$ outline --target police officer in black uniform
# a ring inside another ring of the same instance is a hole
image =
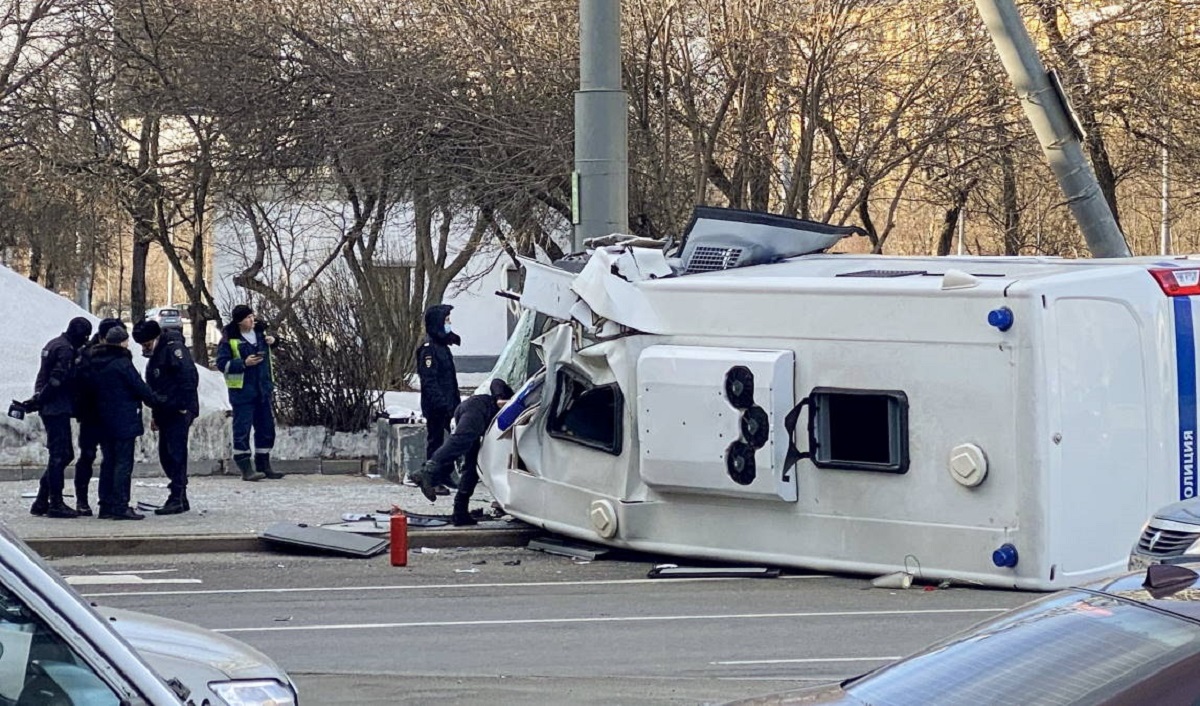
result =
[[[463,459],[462,471],[454,501],[452,521],[455,526],[473,525],[477,523],[469,514],[468,504],[478,482],[478,454],[481,449],[482,439],[498,412],[513,397],[513,391],[504,380],[497,378],[490,382],[488,392],[471,396],[455,409],[453,432],[424,465],[413,477],[426,497],[432,501],[436,500],[436,486],[448,478],[456,461]]]
[[[116,318],[106,318],[101,320],[97,328],[97,333],[80,351],[77,366],[77,393],[75,406],[76,418],[79,424],[78,437],[79,454],[75,465],[74,484],[76,495],[76,510],[81,517],[94,515],[89,503],[90,482],[94,474],[94,466],[101,441],[101,418],[104,412],[92,393],[92,387],[87,382],[91,369],[91,355],[96,346],[103,344],[107,332],[114,327],[125,327],[123,322]]]
[[[123,327],[113,327],[108,331],[102,344],[93,348],[91,356],[92,363],[88,383],[103,412],[101,419],[101,452],[103,456],[100,473],[98,519],[125,520],[140,520],[144,517],[129,506],[136,440],[144,433],[142,410],[143,403],[153,408],[162,406],[165,401],[148,386],[134,367],[128,341],[129,335]]]
[[[54,518],[73,518],[78,516],[77,511],[64,503],[63,496],[66,468],[74,458],[71,422],[76,394],[77,357],[92,331],[91,321],[83,317],[75,317],[69,323],[65,332],[47,343],[42,350],[40,367],[35,383],[34,397],[24,403],[28,409],[39,412],[46,430],[49,455],[47,466],[40,480],[38,494],[30,510],[33,515]]]
[[[153,420],[158,432],[158,447],[160,463],[169,481],[169,495],[163,506],[155,510],[156,515],[177,514],[191,510],[186,492],[188,479],[187,470],[188,436],[191,425],[199,413],[198,387],[199,377],[194,361],[183,340],[182,333],[174,329],[163,330],[157,321],[146,320],[134,325],[133,338],[142,348],[143,356],[149,358],[146,369],[146,379],[151,389],[163,398],[163,404],[152,409]]]
[[[426,338],[416,352],[416,364],[420,385],[420,399],[422,413],[426,420],[426,460],[430,459],[446,438],[456,408],[460,400],[454,357],[448,346],[461,344],[461,338],[452,331],[450,321],[451,305],[439,304],[428,308],[424,316]]]

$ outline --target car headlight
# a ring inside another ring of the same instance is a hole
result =
[[[293,692],[286,686],[275,680],[240,680],[236,681],[210,683],[210,687],[228,706],[296,706],[296,702]]]

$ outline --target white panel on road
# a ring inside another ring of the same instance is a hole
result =
[[[77,575],[64,577],[67,583],[71,585],[138,585],[161,584],[199,584],[203,582],[199,579],[148,579],[132,574],[110,575]]]

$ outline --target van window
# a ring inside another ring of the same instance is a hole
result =
[[[906,473],[909,465],[908,442],[908,400],[904,392],[826,388],[816,388],[811,394],[813,409],[812,444],[814,465],[820,468]]]
[[[570,441],[601,450],[614,455],[620,455],[622,447],[623,396],[617,384],[595,385],[577,370],[564,366],[558,369],[556,376],[556,387],[547,423],[547,431],[553,437]]]

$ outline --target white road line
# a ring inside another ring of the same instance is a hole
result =
[[[199,579],[148,579],[129,574],[105,575],[73,575],[64,577],[67,583],[73,585],[136,585],[159,584],[199,584],[203,582]]]
[[[354,630],[438,627],[463,627],[602,623],[653,622],[758,619],[843,617],[864,617],[986,613],[1003,613],[1007,608],[976,608],[972,609],[933,609],[902,611],[843,611],[778,613],[656,616],[610,616],[587,618],[554,618],[464,621],[439,621],[391,623],[338,624],[295,626],[232,628],[218,629],[214,631],[222,633],[276,632]]]
[[[788,664],[863,662],[888,662],[898,660],[901,656],[885,656],[883,657],[809,658],[799,659],[744,660],[717,661],[710,663],[712,665],[753,665]]]
[[[82,594],[87,597],[142,596],[203,595],[310,593],[336,592],[397,591],[463,589],[474,589],[619,585],[654,584],[677,584],[687,582],[730,581],[766,581],[771,579],[723,578],[673,578],[669,579],[632,579],[577,581],[524,582],[502,583],[461,583],[447,584],[322,587],[272,588],[250,589],[219,589],[188,591],[158,591],[136,592],[94,593]],[[788,580],[832,578],[825,575],[779,576],[779,580]]]

